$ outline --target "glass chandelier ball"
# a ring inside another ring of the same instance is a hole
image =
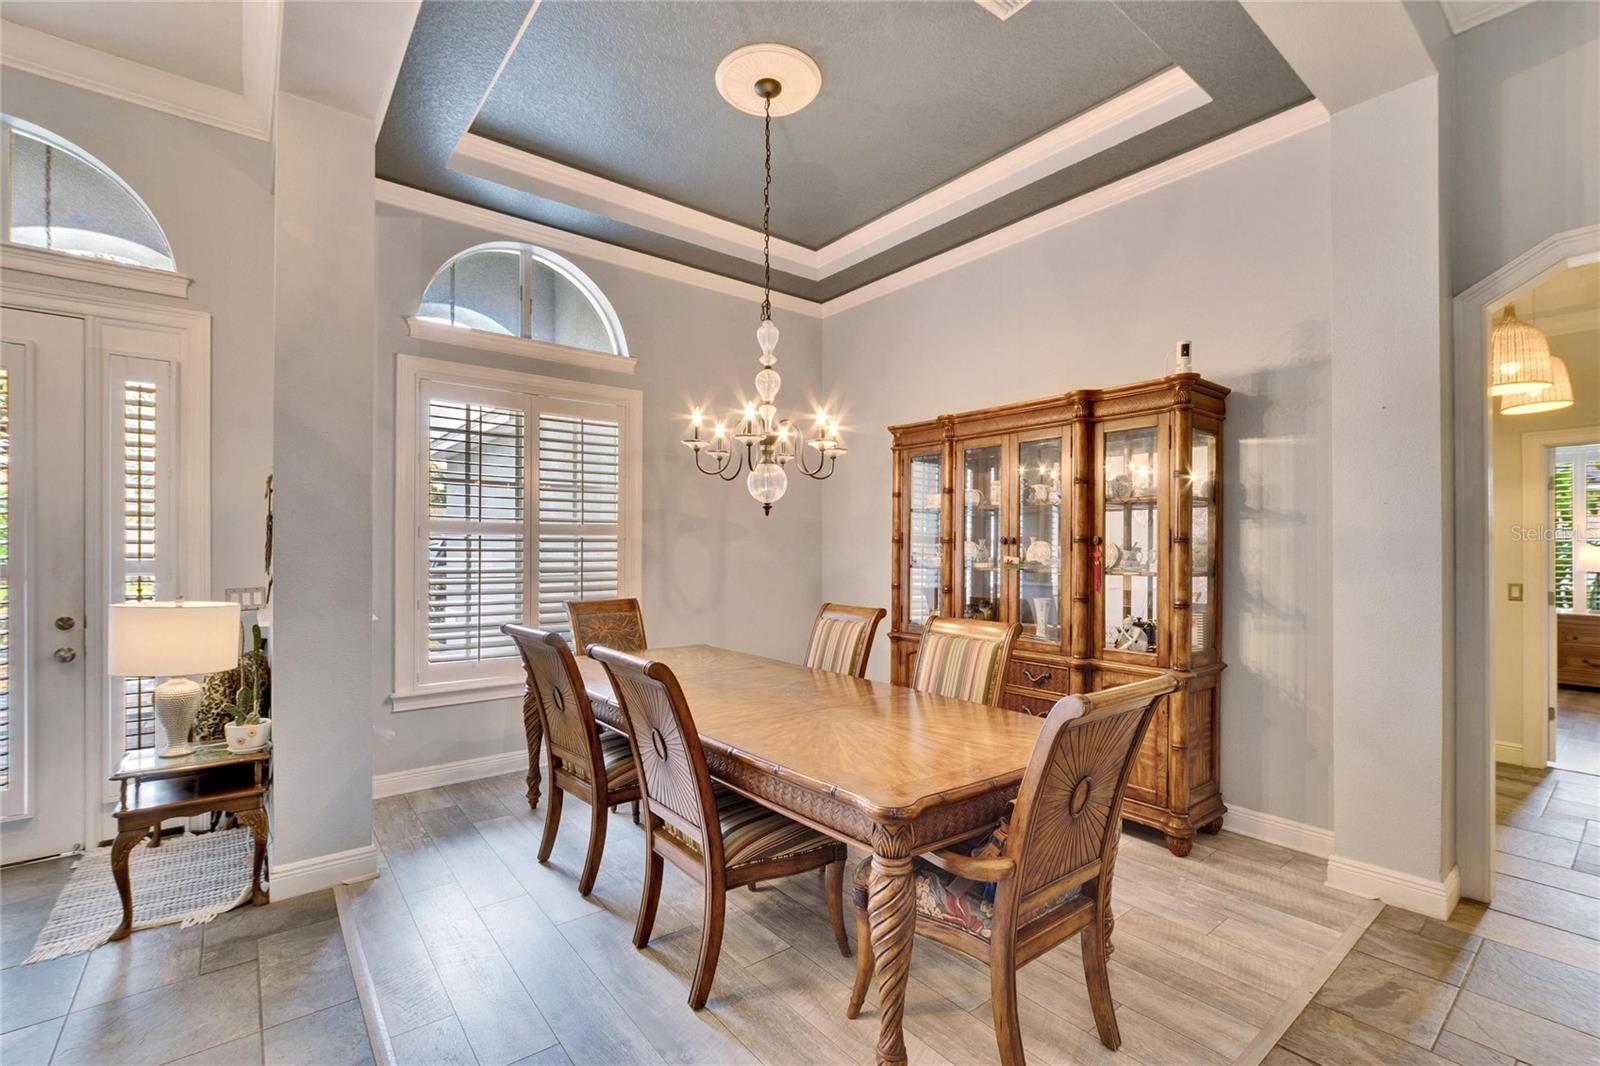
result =
[[[755,378],[755,383],[758,394],[765,404],[771,404],[781,387],[781,375],[769,367],[760,371]]]
[[[762,353],[760,360],[761,366],[770,367],[775,363],[776,359],[774,352],[779,339],[779,329],[768,319],[764,319],[755,333]]]
[[[774,462],[767,461],[761,463],[751,470],[747,477],[747,488],[757,502],[769,505],[778,501],[785,494],[787,486],[787,475],[781,466]]]

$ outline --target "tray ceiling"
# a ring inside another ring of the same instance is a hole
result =
[[[1310,94],[1237,3],[1040,1],[1001,21],[976,3],[804,2],[597,3],[544,0],[531,15],[525,3],[423,3],[377,149],[378,177],[748,281],[760,279],[760,121],[728,107],[712,84],[717,62],[734,47],[775,40],[810,53],[823,70],[822,94],[806,111],[774,121],[774,288],[823,301],[1310,99]]]

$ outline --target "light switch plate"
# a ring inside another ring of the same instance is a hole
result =
[[[266,590],[264,586],[229,588],[225,589],[225,597],[227,601],[239,603],[243,611],[257,611],[264,607],[266,602]]]
[[[1522,602],[1524,598],[1524,586],[1520,583],[1508,583],[1508,600],[1514,602]]]

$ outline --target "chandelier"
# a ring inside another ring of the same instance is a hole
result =
[[[761,370],[755,375],[756,400],[745,403],[741,412],[729,419],[709,421],[700,408],[691,411],[689,435],[681,441],[690,449],[699,472],[732,482],[744,472],[746,488],[767,514],[787,490],[789,469],[819,482],[832,476],[838,457],[845,455],[838,417],[819,407],[809,438],[795,421],[780,416],[775,402],[782,382],[775,366],[779,330],[771,321],[770,207],[772,174],[771,129],[774,102],[784,90],[784,82],[772,74],[781,71],[799,86],[799,100],[792,96],[780,114],[793,113],[814,98],[822,80],[814,62],[804,54],[782,45],[752,45],[730,54],[719,66],[717,80],[723,95],[740,110],[762,115],[765,148],[762,227],[764,276],[759,328],[756,332]],[[748,81],[751,72],[761,72],[761,76]]]

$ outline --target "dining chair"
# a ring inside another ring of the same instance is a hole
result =
[[[1021,624],[949,618],[933,615],[927,620],[915,659],[911,688],[978,703],[994,705],[998,703],[1014,645],[1021,631]]]
[[[717,967],[723,933],[726,891],[741,886],[825,867],[829,914],[839,951],[848,958],[849,946],[843,918],[844,845],[734,792],[713,785],[689,707],[676,677],[666,665],[597,645],[590,654],[604,665],[627,725],[642,778],[646,858],[646,870],[634,938],[637,949],[649,943],[659,901],[664,859],[704,885],[704,917],[697,964],[689,995],[690,1007],[697,1010],[705,1005]]]
[[[1126,785],[1143,737],[1160,699],[1178,687],[1176,680],[1165,676],[1059,700],[1045,719],[1008,819],[988,834],[914,860],[916,931],[989,966],[993,1020],[1001,1061],[1006,1066],[1021,1066],[1025,1061],[1017,1008],[1016,970],[1078,933],[1091,1008],[1102,1045],[1114,1051],[1121,1045],[1106,966],[1112,921],[1109,902]],[[867,912],[870,859],[858,865],[852,882],[858,941],[856,976],[846,1014],[856,1018],[874,971]]]
[[[539,737],[533,729],[540,728],[548,756],[550,793],[543,834],[537,856],[539,863],[547,863],[558,833],[565,793],[572,792],[590,805],[590,840],[578,886],[580,896],[589,895],[600,867],[610,809],[629,803],[637,805],[641,795],[637,765],[627,736],[598,726],[572,651],[560,634],[506,623],[501,630],[514,640],[522,657],[527,680],[527,702],[532,704],[539,721],[527,723],[530,763],[539,759]]]
[[[824,603],[815,619],[804,665],[816,669],[864,678],[868,659],[877,627],[887,613],[885,609],[829,603]]]
[[[566,605],[572,632],[575,655],[586,655],[590,646],[598,644],[631,653],[643,651],[647,646],[641,607],[636,598],[617,598],[568,601]]]

